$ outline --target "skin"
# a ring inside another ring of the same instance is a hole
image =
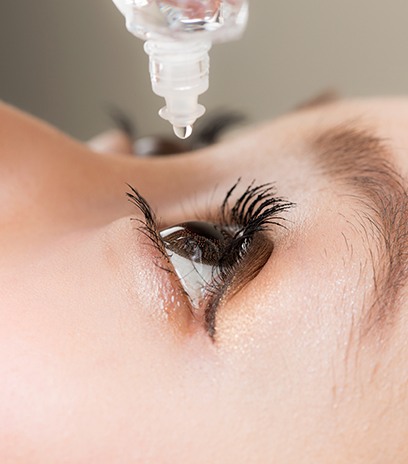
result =
[[[395,165],[404,177],[408,168],[408,100],[398,99],[339,102],[287,115],[199,152],[159,159],[141,159],[125,154],[130,145],[122,133],[105,134],[86,147],[43,123],[3,104],[0,108],[0,249],[0,462],[5,463],[235,463],[404,463],[408,461],[407,336],[407,300],[403,297],[387,337],[380,330],[365,339],[358,336],[358,324],[364,310],[364,294],[374,287],[368,248],[355,212],[355,205],[345,190],[320,174],[308,152],[307,137],[323,128],[361,115],[369,126],[389,140]],[[138,189],[151,204],[165,227],[202,216],[208,208],[218,209],[225,194],[240,176],[242,189],[254,179],[259,183],[276,182],[278,194],[297,204],[286,216],[286,229],[275,227],[268,232],[276,248],[260,274],[218,309],[215,342],[208,337],[201,324],[194,319],[174,277],[153,264],[157,254],[131,219],[142,217],[125,196],[128,182]]]

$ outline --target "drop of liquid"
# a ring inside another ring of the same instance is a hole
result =
[[[190,137],[193,131],[193,129],[191,125],[189,125],[184,127],[180,126],[173,126],[173,129],[176,136],[181,139],[184,140]]]

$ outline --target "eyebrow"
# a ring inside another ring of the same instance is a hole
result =
[[[330,128],[312,138],[312,147],[317,159],[318,166],[323,172],[337,183],[351,187],[359,195],[355,196],[368,213],[364,214],[362,224],[365,229],[366,240],[373,263],[374,279],[374,290],[371,302],[364,312],[361,328],[362,336],[377,328],[391,325],[397,313],[401,292],[408,279],[408,195],[406,183],[391,162],[392,152],[384,139],[376,136],[374,131],[361,127],[357,121],[350,121]],[[369,240],[367,223],[374,233],[376,250]]]

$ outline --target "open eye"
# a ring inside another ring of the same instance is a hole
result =
[[[238,181],[227,193],[218,214],[207,216],[213,218],[211,222],[194,221],[182,223],[160,231],[155,215],[146,201],[135,189],[130,186],[131,192],[127,193],[128,198],[143,214],[144,220],[136,219],[141,225],[142,232],[171,264],[189,298],[192,305],[202,319],[209,336],[214,339],[216,329],[215,325],[218,308],[255,278],[271,256],[273,249],[273,243],[267,233],[273,226],[283,226],[281,214],[287,211],[294,205],[275,195],[274,186],[266,184],[256,186],[252,183],[238,198],[232,206],[230,201],[240,181]]]
[[[231,241],[231,236],[225,231],[216,225],[205,222],[194,221],[180,224],[161,231],[160,234],[164,247],[175,270],[194,307],[198,307],[205,295],[206,288],[219,276],[220,270],[219,266],[227,245]]]

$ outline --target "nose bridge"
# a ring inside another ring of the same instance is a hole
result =
[[[137,189],[151,204],[160,209],[166,209],[190,199],[195,199],[202,194],[211,195],[216,187],[231,186],[242,173],[242,168],[247,158],[235,143],[230,142],[211,146],[200,150],[170,156],[147,158],[133,158],[123,157],[120,161],[123,180]]]
[[[224,174],[220,166],[211,165],[212,154],[210,149],[203,153],[194,153],[171,158],[167,157],[161,160],[146,160],[134,173],[134,186],[147,200],[160,217],[167,218],[182,217],[190,212],[197,214],[208,205],[214,193],[216,186],[223,182]]]
[[[159,158],[140,158],[122,155],[100,155],[45,124],[5,105],[0,105],[0,133],[1,137],[0,156],[0,196],[1,222],[7,221],[12,223],[17,217],[37,227],[70,227],[76,224],[91,224],[109,221],[131,214],[134,210],[126,199],[127,183],[137,189],[160,215],[179,214],[186,208],[199,209],[210,201],[216,189],[223,194],[238,178],[235,161],[241,156],[239,144],[224,143],[193,152]]]
[[[82,145],[47,125],[4,104],[0,104],[0,222],[4,228],[11,231],[24,228],[34,234],[43,233],[56,228],[60,229],[71,222],[85,221],[85,209],[92,215],[91,209],[98,211],[98,197],[92,193],[97,190],[97,181],[101,176],[94,162],[95,155]]]

